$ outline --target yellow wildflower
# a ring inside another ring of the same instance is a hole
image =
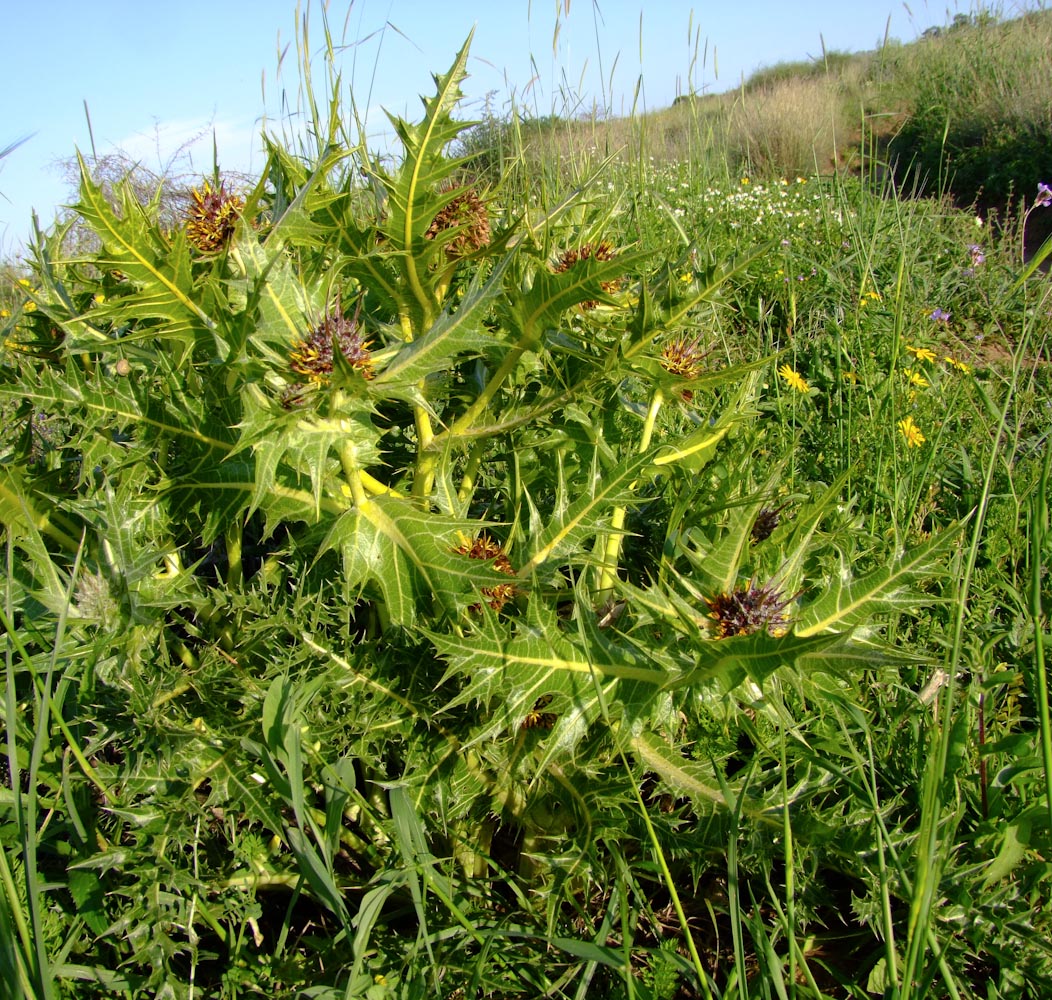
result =
[[[778,369],[778,373],[783,379],[789,387],[800,393],[806,393],[810,390],[808,384],[804,378],[789,365],[787,363]]]
[[[927,440],[911,416],[908,416],[898,422],[897,426],[905,441],[908,448],[918,447]]]
[[[972,370],[971,366],[951,356],[945,356],[943,361],[952,367],[965,374],[970,374]]]
[[[908,368],[903,370],[903,373],[907,378],[910,384],[919,388],[925,388],[930,385],[929,381],[921,374],[913,369]]]
[[[918,361],[927,362],[932,362],[936,360],[936,356],[934,352],[929,349],[910,345],[906,345],[906,351],[914,356]]]

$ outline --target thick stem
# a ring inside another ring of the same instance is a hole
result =
[[[610,532],[605,537],[595,601],[597,606],[605,605],[613,596],[613,587],[616,582],[627,507],[622,505],[615,508],[611,517]],[[663,393],[660,388],[656,388],[652,397],[644,425],[643,432],[637,453],[642,454],[650,447],[658,414],[663,403]],[[639,480],[630,484],[629,489],[634,490]]]
[[[465,503],[469,500],[474,490],[475,481],[485,450],[485,441],[479,440],[474,444],[465,469],[458,495],[458,500]]]
[[[432,491],[437,461],[437,453],[428,450],[435,436],[429,414],[421,404],[414,404],[414,417],[417,435],[417,457],[413,485],[413,496],[419,498],[426,498]]]
[[[227,575],[227,585],[232,589],[239,589],[243,581],[242,547],[243,543],[241,521],[237,518],[232,518],[225,531],[225,544],[228,564]]]

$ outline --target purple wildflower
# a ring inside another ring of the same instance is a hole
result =
[[[969,244],[968,249],[970,254],[973,267],[981,265],[985,262],[985,255],[981,247],[976,244]]]
[[[938,322],[949,322],[951,316],[950,312],[945,311],[940,308],[935,308],[930,315],[931,320]]]
[[[1034,203],[1034,207],[1045,207],[1052,206],[1052,187],[1047,184],[1038,182],[1038,193]]]

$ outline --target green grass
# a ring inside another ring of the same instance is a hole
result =
[[[1048,207],[997,228],[943,199],[897,196],[890,171],[746,170],[727,145],[708,159],[675,153],[701,141],[704,101],[672,108],[696,129],[664,141],[653,120],[622,123],[635,148],[585,123],[489,123],[496,151],[457,121],[466,46],[428,99],[423,120],[399,124],[405,157],[381,169],[335,115],[313,113],[313,145],[272,135],[263,179],[174,224],[83,171],[72,225],[43,235],[27,270],[4,282],[0,504],[5,556],[0,821],[0,981],[9,996],[741,998],[1037,998],[1049,979],[1052,750],[1047,674],[1050,285],[1037,259],[1023,263],[1023,235]]]

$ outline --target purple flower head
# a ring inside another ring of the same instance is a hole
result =
[[[1052,187],[1047,184],[1039,182],[1037,196],[1034,203],[1034,207],[1047,207],[1052,205]]]
[[[950,312],[945,311],[940,308],[935,308],[930,315],[930,319],[937,322],[949,322],[951,316]]]
[[[981,247],[976,244],[969,244],[968,249],[970,254],[973,267],[981,265],[985,262],[985,255]]]

